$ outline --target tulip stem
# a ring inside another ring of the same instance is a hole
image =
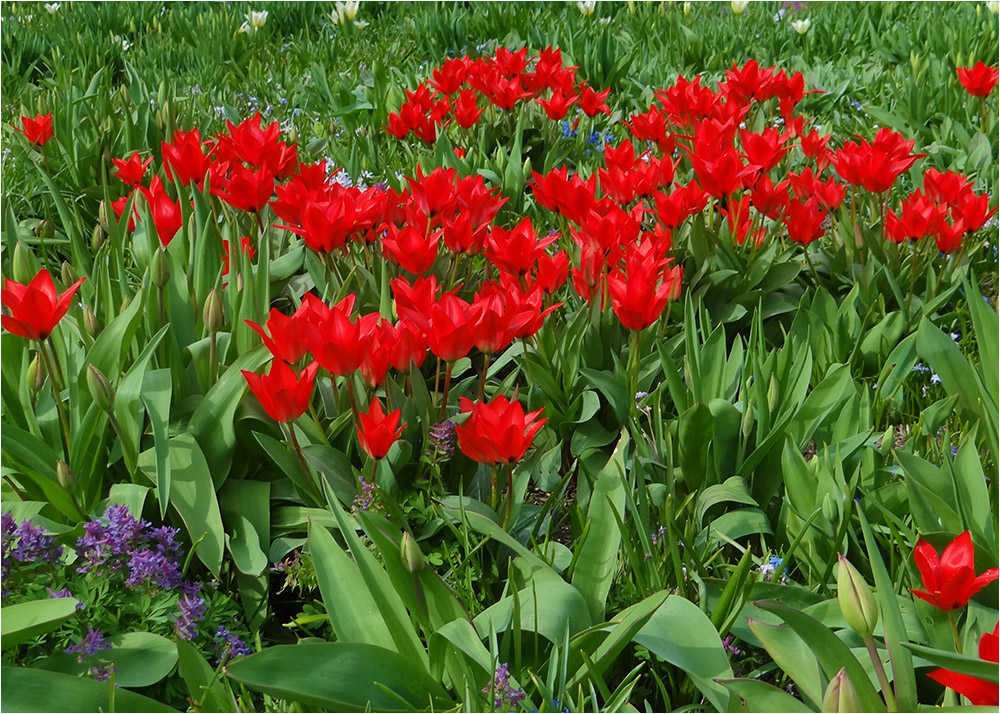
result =
[[[507,489],[505,509],[503,524],[503,528],[506,530],[508,526],[510,516],[513,497],[513,480],[512,476],[514,465],[510,463],[507,470]]]
[[[437,398],[440,382],[440,374],[441,358],[437,356],[437,359],[435,371],[434,390],[433,389],[435,399]]]
[[[908,320],[910,316],[910,311],[915,285],[917,258],[917,249],[914,244],[911,254],[911,264],[909,286],[909,292],[907,296],[905,315]]]
[[[818,289],[820,286],[820,279],[817,271],[814,264],[811,259],[809,254],[808,247],[804,245],[803,248],[803,253],[815,280],[815,287]]]
[[[497,505],[497,477],[496,466],[495,464],[491,466],[491,498],[490,502],[491,508],[495,510]]]
[[[354,419],[357,423],[359,416],[358,409],[352,382],[351,375],[347,375],[345,378],[345,382]]]
[[[450,390],[453,362],[447,362],[446,364],[444,388],[442,399],[442,419],[447,418],[447,408],[449,392]]]
[[[484,392],[487,376],[488,367],[491,359],[492,354],[486,354],[484,357],[484,361],[481,374],[478,391],[477,401],[482,401],[484,394]]]
[[[323,503],[323,497],[314,479],[294,430],[294,424],[290,422],[288,425],[291,441],[304,471],[306,478],[318,498],[318,503]]]
[[[60,421],[67,463],[71,463],[71,436],[65,406],[61,398],[62,388],[61,384],[53,365],[55,354],[50,358],[44,341],[39,341],[39,351],[49,376],[52,391]]]
[[[866,647],[875,670],[888,710],[892,712],[897,711],[896,702],[883,665],[872,635],[867,635],[864,639]]]
[[[630,377],[631,382],[630,384],[632,397],[631,401],[634,407],[635,401],[635,396],[638,392],[638,386],[640,367],[639,349],[640,347],[640,331],[636,330],[631,332],[631,341],[632,343],[629,356],[629,360],[631,364]]]
[[[217,332],[210,332],[209,355],[209,387],[215,384],[217,372]]]
[[[951,628],[956,648],[957,653],[963,654],[963,647],[953,612],[949,610],[948,615]]]

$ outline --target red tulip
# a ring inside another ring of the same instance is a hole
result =
[[[986,706],[997,706],[1000,702],[1000,684],[953,671],[940,668],[928,673],[929,677],[969,699],[973,705]],[[1000,662],[1000,638],[998,634],[1000,630],[1000,622],[991,633],[987,632],[981,636],[979,644],[979,659],[986,661],[996,663]]]
[[[548,100],[536,99],[535,102],[541,106],[549,119],[555,121],[563,119],[571,106],[579,101],[579,98],[575,96],[565,96],[562,92],[556,91]]]
[[[2,296],[2,304],[9,309],[10,314],[1,316],[2,326],[11,333],[25,338],[39,341],[46,339],[68,310],[73,296],[85,278],[82,278],[68,288],[62,295],[58,295],[51,277],[43,268],[27,286],[11,280],[5,280]]]
[[[283,361],[274,360],[268,374],[259,375],[243,369],[242,372],[250,388],[269,416],[279,422],[285,423],[295,420],[307,410],[312,393],[314,381],[319,365],[314,360],[297,378],[294,370]]]
[[[611,295],[613,310],[625,328],[635,331],[643,330],[658,320],[666,307],[668,300],[676,299],[680,293],[682,270],[680,266],[670,267],[666,258],[655,259],[652,254],[653,242],[647,241],[638,248],[631,248],[626,255],[624,272],[617,267],[608,277],[608,287]]]
[[[957,75],[960,82],[969,94],[980,97],[987,97],[997,85],[1000,80],[1000,67],[991,67],[980,61],[975,66],[968,68],[956,68]]]
[[[274,190],[274,175],[265,169],[253,170],[248,169],[240,164],[233,166],[227,177],[213,171],[211,192],[223,200],[235,209],[250,212],[257,212],[270,200]]]
[[[45,115],[39,114],[33,119],[22,115],[21,119],[23,128],[18,130],[32,143],[42,147],[53,136],[52,117],[52,113]]]
[[[249,320],[245,320],[246,324],[259,334],[274,358],[292,364],[298,362],[308,351],[307,337],[308,331],[304,326],[306,313],[309,309],[310,304],[304,300],[294,315],[290,317],[282,313],[276,308],[272,308],[265,325],[271,335],[265,332],[262,326]]]
[[[175,132],[172,143],[162,142],[161,147],[164,162],[168,178],[180,185],[186,185],[194,182],[200,187],[209,168],[209,157],[204,156],[200,134],[198,128],[188,132],[180,131]]]
[[[116,168],[116,174],[121,181],[127,185],[135,187],[141,184],[145,172],[147,168],[152,161],[152,156],[142,162],[138,152],[134,152],[130,158],[126,159],[111,159]]]
[[[471,90],[462,90],[453,105],[453,113],[456,121],[461,128],[468,128],[476,124],[484,110],[477,107],[477,94]]]
[[[401,410],[398,409],[391,413],[386,415],[377,396],[372,402],[367,413],[359,413],[359,420],[356,426],[359,443],[363,450],[373,459],[379,459],[384,458],[390,448],[399,438],[405,425],[399,425]]]
[[[827,215],[826,211],[820,210],[816,198],[813,197],[804,202],[791,200],[782,219],[788,231],[789,238],[793,241],[805,245],[821,237],[825,232],[824,221]]]
[[[610,92],[610,88],[606,89],[602,92],[598,92],[585,84],[581,84],[579,90],[579,108],[589,117],[593,117],[600,113],[610,116],[610,110],[606,103],[608,97]]]
[[[163,246],[167,246],[182,226],[182,221],[180,204],[172,200],[166,192],[159,177],[154,176],[149,189],[140,186],[140,189],[147,200],[152,218],[160,241]]]
[[[543,409],[526,414],[520,402],[508,400],[506,396],[499,395],[489,403],[474,403],[464,397],[459,400],[462,412],[471,412],[469,419],[463,424],[455,428],[459,447],[466,456],[475,461],[489,464],[512,463],[521,459],[531,444],[534,437],[548,419],[537,419]]]
[[[922,579],[925,590],[910,589],[914,595],[945,611],[949,611],[966,605],[972,596],[982,588],[1000,576],[1000,569],[991,568],[977,577],[975,573],[974,552],[970,531],[965,531],[947,546],[939,559],[937,552],[929,543],[920,538],[914,552],[914,558]]]

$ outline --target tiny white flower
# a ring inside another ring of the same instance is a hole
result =
[[[941,379],[939,375],[935,373],[931,375],[930,380],[931,384],[939,384],[941,383]]]
[[[598,22],[603,25],[607,25],[611,22],[611,18],[609,17],[601,17],[603,18],[599,18]]]
[[[44,3],[43,6],[46,11],[50,14],[55,14],[56,11],[58,11],[61,5],[59,2],[55,2],[51,3]]]
[[[793,21],[790,23],[793,29],[800,35],[802,35],[808,32],[811,22],[807,17],[805,19]]]
[[[749,4],[749,0],[731,0],[731,7],[734,14],[740,15],[744,13],[747,8]]]
[[[577,0],[577,5],[582,15],[590,15],[594,12],[596,5],[596,0]]]
[[[368,26],[369,26],[370,23],[366,21],[359,20],[355,20],[354,23],[356,28],[362,29]]]

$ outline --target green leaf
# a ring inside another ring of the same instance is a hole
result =
[[[838,638],[836,634],[811,616],[776,601],[755,603],[763,609],[777,614],[809,645],[814,655],[819,662],[825,676],[828,680],[833,678],[841,668],[844,668],[856,691],[864,711],[880,711],[884,709],[884,703],[872,684],[864,669],[845,644]]]
[[[190,434],[184,433],[170,439],[171,475],[173,479],[171,501],[184,523],[192,542],[197,544],[196,553],[201,561],[218,578],[220,574],[224,550],[224,531],[216,493],[208,465],[195,439]],[[146,450],[139,458],[139,468],[155,485],[156,479],[154,455],[152,450]]]
[[[583,596],[590,610],[592,621],[597,622],[603,620],[607,597],[618,568],[618,554],[621,543],[621,530],[618,525],[618,520],[625,512],[625,473],[624,456],[630,440],[624,428],[618,443],[613,453],[597,477],[587,514],[590,527],[589,534],[580,547],[571,581]]]
[[[153,434],[157,490],[161,519],[165,517],[170,495],[170,482],[169,434],[168,432],[172,382],[170,369],[158,369],[145,374],[140,398],[149,416]]]
[[[58,628],[62,622],[75,615],[78,601],[74,598],[49,598],[3,607],[0,611],[0,647],[6,649],[31,640],[38,636]]]
[[[669,663],[685,671],[698,689],[718,711],[728,711],[729,701],[729,691],[715,680],[722,678],[732,678],[732,670],[718,633],[708,617],[692,602],[682,597],[670,596],[657,610],[635,638],[635,642]]]
[[[729,502],[757,506],[757,502],[753,499],[748,490],[745,481],[742,477],[735,476],[728,479],[723,483],[710,486],[702,491],[696,500],[694,520],[696,524],[702,525],[706,513],[711,507],[720,503]]]
[[[1000,673],[995,662],[953,652],[906,642],[902,645],[930,662],[943,668],[995,683],[1000,682]]]
[[[371,595],[357,566],[337,544],[330,533],[323,527],[310,522],[308,545],[315,567],[321,594],[338,640],[347,643],[366,643],[392,650],[396,649],[393,639],[374,599]]]
[[[113,411],[119,426],[120,439],[123,459],[129,472],[134,474],[137,467],[139,443],[142,430],[142,410],[140,406],[140,397],[146,368],[157,347],[169,328],[167,323],[145,345],[143,351],[117,386],[113,402]]]
[[[747,618],[747,623],[751,631],[757,638],[774,661],[792,680],[805,699],[816,708],[820,706],[824,691],[820,668],[815,656],[807,643],[791,628],[786,625],[778,625]]]
[[[520,618],[515,624],[515,595],[507,596],[481,613],[472,621],[480,637],[487,637],[492,632],[504,632],[512,627],[521,631],[536,632],[552,642],[559,642],[568,627],[572,635],[592,625],[586,602],[580,592],[557,576],[553,579],[534,579],[516,594]]]
[[[110,681],[102,682],[62,673],[30,668],[4,666],[0,670],[3,683],[0,705],[5,712],[36,712],[42,710],[49,712],[115,711],[176,713],[174,709],[154,700],[125,689],[115,688]]]
[[[115,673],[115,683],[123,687],[135,688],[149,686],[159,681],[168,675],[178,660],[177,647],[173,641],[149,632],[133,632],[113,637],[109,640],[113,650],[101,656],[119,668]]]
[[[329,711],[357,712],[368,711],[423,711],[430,705],[437,709],[447,708],[450,704],[442,687],[427,674],[420,665],[394,651],[368,644],[352,643],[305,643],[272,647],[227,665],[228,676],[240,684],[273,697],[285,699]]]
[[[188,687],[188,691],[198,710],[206,712],[237,712],[237,705],[230,688],[227,684],[219,680],[211,666],[189,641],[178,638],[176,642],[178,657],[178,673]]]
[[[766,682],[757,679],[738,678],[734,679],[720,679],[716,680],[739,698],[742,711],[765,714],[772,712],[786,712],[790,714],[807,714],[814,711],[799,700],[793,697],[784,691]]]

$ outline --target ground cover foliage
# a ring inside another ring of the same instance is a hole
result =
[[[11,711],[140,711],[895,711],[997,704],[997,478],[998,419],[996,7],[986,3],[360,3],[7,3],[2,6],[2,343],[3,707]]]

